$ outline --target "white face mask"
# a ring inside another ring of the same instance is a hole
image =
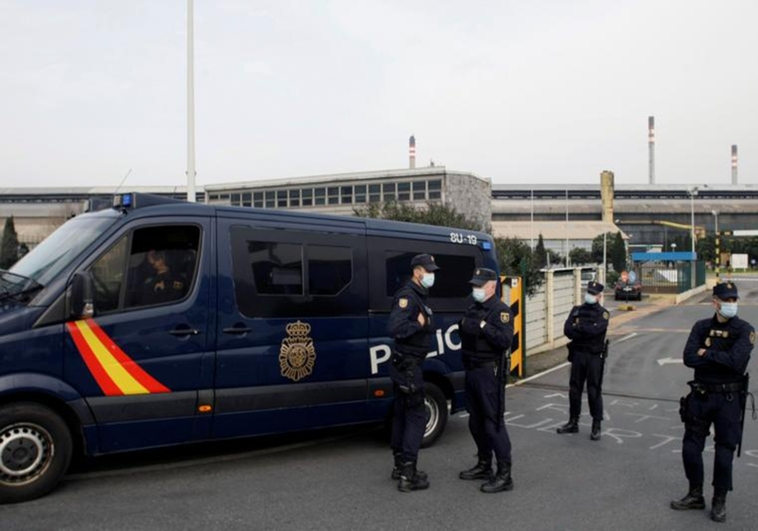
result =
[[[726,302],[721,302],[719,310],[720,315],[726,319],[729,319],[736,316],[738,308],[738,304],[736,302],[732,303]]]
[[[428,289],[432,287],[434,285],[435,277],[434,273],[424,273],[421,281],[421,285],[426,288]]]
[[[597,296],[588,293],[586,294],[585,295],[585,302],[589,304],[595,304],[599,301],[598,300]]]
[[[481,303],[485,300],[485,290],[482,288],[473,288],[472,291],[472,296],[474,300]]]

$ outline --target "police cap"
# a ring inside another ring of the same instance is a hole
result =
[[[497,280],[497,276],[496,272],[490,269],[484,268],[477,268],[474,273],[473,277],[469,283],[476,286],[482,286],[487,282]]]
[[[429,254],[423,253],[424,254],[419,254],[413,257],[411,261],[411,267],[414,268],[419,266],[423,267],[426,271],[431,272],[435,271],[440,269],[436,264],[433,256]]]
[[[604,289],[604,285],[598,282],[594,281],[590,281],[588,284],[587,289],[588,293],[592,294],[593,295],[597,295],[602,293]]]
[[[723,283],[716,284],[713,288],[713,296],[718,298],[724,300],[731,298],[739,299],[738,292],[737,288],[735,284],[731,282],[721,282]]]

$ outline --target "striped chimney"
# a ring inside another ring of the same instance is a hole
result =
[[[732,184],[738,184],[738,154],[737,145],[731,145],[731,166]]]
[[[409,141],[409,167],[413,170],[415,167],[416,151],[415,140],[415,136],[411,134]]]
[[[654,156],[655,146],[655,138],[654,117],[649,115],[648,120],[648,132],[649,154],[649,184],[655,184],[655,160]]]

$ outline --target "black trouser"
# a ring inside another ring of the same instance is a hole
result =
[[[480,366],[472,366],[466,370],[465,383],[466,402],[469,415],[469,429],[477,447],[478,456],[480,461],[491,463],[493,451],[498,462],[511,463],[511,442],[502,416],[498,417],[500,395],[504,396],[497,379],[494,362]]]
[[[422,367],[423,359],[397,353],[393,353],[389,370],[390,376],[394,384],[393,420],[392,426],[391,445],[394,454],[401,454],[403,462],[416,462],[426,426],[426,417],[424,403],[425,394]],[[412,383],[413,391],[409,390]]]
[[[687,416],[682,448],[682,456],[686,475],[691,485],[703,485],[704,471],[702,453],[712,423],[715,430],[714,442],[715,446],[715,453],[712,484],[716,489],[732,490],[732,465],[734,452],[741,438],[741,413],[740,392],[726,393],[691,393],[687,396]]]
[[[587,385],[587,391],[590,413],[593,419],[601,421],[603,417],[603,409],[601,389],[604,361],[600,354],[594,354],[583,352],[574,352],[570,378],[570,386],[569,397],[571,418],[579,418],[581,411],[581,399],[585,381]]]

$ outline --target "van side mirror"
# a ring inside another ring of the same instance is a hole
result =
[[[92,274],[88,271],[78,271],[73,277],[70,289],[69,317],[75,319],[83,319],[93,317],[95,312],[93,294],[94,294]]]

